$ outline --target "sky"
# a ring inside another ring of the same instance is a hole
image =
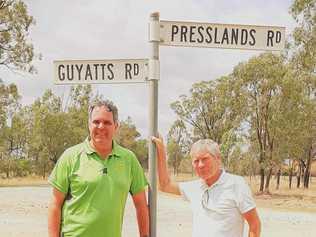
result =
[[[214,23],[279,26],[286,26],[286,36],[290,34],[295,26],[295,22],[289,13],[289,8],[293,0],[223,0],[219,1],[211,0],[162,0],[158,1],[144,0],[96,0],[92,1],[82,0],[56,0],[52,1],[36,0],[25,0],[30,14],[36,19],[36,25],[31,28],[30,38],[34,45],[36,52],[42,54],[42,60],[36,60],[34,64],[38,72],[34,75],[22,73],[17,74],[0,69],[0,77],[6,84],[11,83],[17,84],[23,104],[31,104],[36,99],[42,96],[46,89],[52,89],[57,95],[65,95],[69,92],[70,86],[53,85],[54,75],[53,60],[83,60],[149,58],[150,52],[150,46],[148,42],[148,27],[149,17],[152,12],[160,12],[160,20],[205,22]],[[164,137],[177,117],[170,107],[171,103],[179,99],[180,94],[188,94],[192,84],[202,81],[212,80],[231,73],[233,69],[237,64],[263,52],[259,51],[205,48],[172,47],[160,46],[160,75],[158,101],[158,129]],[[148,84],[99,84],[93,86],[93,91],[111,100],[119,107],[119,120],[125,120],[129,115],[143,137],[148,137],[149,117],[148,99],[149,101]]]

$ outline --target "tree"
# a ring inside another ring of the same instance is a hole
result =
[[[32,133],[29,143],[29,155],[37,169],[35,170],[37,174],[40,174],[44,177],[50,170],[57,161],[63,152],[68,148],[83,141],[88,135],[88,106],[90,101],[94,99],[90,85],[86,86],[80,86],[72,87],[67,101],[63,101],[63,98],[56,96],[51,90],[47,90],[42,97],[36,100],[28,109],[31,115]]]
[[[316,0],[295,0],[292,5],[290,11],[292,15],[298,24],[294,31],[293,36],[294,40],[292,62],[302,83],[304,83],[307,98],[309,99],[309,109],[306,116],[310,122],[308,126],[310,130],[308,138],[306,142],[306,167],[304,175],[304,187],[309,187],[309,181],[311,162],[316,149],[316,124],[315,119],[316,113],[315,109],[316,105],[316,33]]]
[[[30,27],[35,24],[34,18],[28,14],[27,7],[22,1],[16,0],[0,0],[0,65],[8,68],[12,70],[20,70],[30,72],[34,72],[35,70],[32,64],[33,59],[35,58],[33,46],[29,39],[29,35]]]
[[[222,77],[214,81],[203,81],[199,83],[194,83],[190,91],[190,96],[181,95],[179,100],[171,104],[171,107],[182,121],[192,129],[192,133],[191,136],[193,140],[208,138],[214,140],[223,147],[223,160],[226,160],[229,153],[233,147],[236,136],[235,132],[236,132],[240,125],[240,109],[241,99],[237,92],[236,94],[232,88],[232,77]]]
[[[0,84],[0,131],[6,124],[7,120],[13,112],[17,110],[20,105],[19,103],[20,97],[19,93],[18,95],[18,90],[16,86],[17,85],[11,84],[7,86],[3,84]]]
[[[69,96],[67,100],[63,101],[64,105],[64,111],[67,115],[68,124],[72,129],[71,133],[74,134],[68,139],[70,139],[69,143],[74,145],[80,143],[84,138],[88,136],[88,110],[89,104],[92,100],[96,100],[99,96],[93,96],[92,89],[91,85],[79,85],[71,87]]]
[[[189,155],[190,145],[191,142],[190,135],[187,131],[186,127],[183,121],[179,120],[176,120],[173,124],[169,131],[168,135],[167,144],[168,162],[173,168],[175,176],[176,175],[177,175],[179,170],[178,170],[182,160]]]
[[[5,172],[7,177],[11,176],[10,175],[12,164],[11,166],[12,160],[11,162],[13,148],[13,144],[10,142],[10,138],[12,131],[8,123],[12,118],[14,113],[20,106],[19,99],[20,101],[20,96],[18,92],[17,88],[13,83],[7,86],[2,84],[0,86],[0,158],[1,162],[0,165],[0,171]]]
[[[61,120],[63,119],[57,120],[61,113],[61,102],[60,98],[54,95],[51,90],[47,90],[41,98],[36,100],[31,106],[30,110],[32,114],[33,125],[32,129],[32,133],[30,141],[30,153],[38,163],[42,157],[48,157],[44,165],[43,169],[47,170],[47,165],[50,161],[56,163],[58,158],[62,151],[63,147],[57,150],[53,148],[59,147],[59,144],[63,143],[65,138],[67,131],[63,125],[64,124],[67,123],[67,119]],[[63,124],[60,124],[61,121]]]
[[[248,125],[250,129],[249,133],[251,141],[255,141],[254,145],[256,146],[259,152],[260,176],[261,178],[259,191],[262,192],[264,187],[268,193],[269,187],[269,183],[274,163],[274,151],[276,139],[277,126],[278,120],[277,116],[280,109],[279,97],[281,93],[281,88],[282,82],[287,72],[284,60],[281,56],[277,56],[270,53],[267,53],[251,59],[246,63],[241,63],[236,67],[235,67],[232,75],[235,79],[234,84],[236,92],[243,97],[242,101],[244,101],[243,112],[243,116],[244,120]],[[266,187],[264,184],[265,172],[268,172],[266,183]]]
[[[147,142],[145,139],[141,139],[141,134],[137,131],[136,127],[133,123],[131,117],[128,117],[125,121],[121,121],[120,124],[118,132],[115,138],[118,143],[124,147],[133,151],[143,167],[147,167],[147,161],[148,157],[147,150]]]
[[[293,33],[294,45],[294,54],[291,60],[295,60],[297,68],[309,72],[313,72],[315,75],[316,69],[316,33],[316,0],[295,0],[291,6],[290,11],[292,15],[298,24]]]

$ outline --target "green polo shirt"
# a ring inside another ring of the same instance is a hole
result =
[[[121,232],[125,205],[128,193],[135,194],[143,190],[148,185],[143,170],[134,154],[130,151],[122,147],[113,141],[113,147],[112,152],[107,159],[101,159],[86,139],[83,143],[77,145],[66,150],[56,164],[49,178],[49,183],[54,187],[67,195],[62,211],[62,223],[61,228],[62,236],[81,237],[121,237]]]

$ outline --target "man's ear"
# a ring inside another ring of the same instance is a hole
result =
[[[119,122],[116,122],[115,125],[115,130],[117,131],[119,128]]]

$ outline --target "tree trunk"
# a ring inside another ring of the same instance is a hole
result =
[[[265,177],[264,172],[264,168],[260,168],[260,187],[259,192],[263,192],[264,188],[264,181]]]
[[[8,163],[6,164],[8,164],[6,172],[6,177],[9,178],[10,177],[11,165],[11,161],[9,157],[8,159]]]
[[[177,175],[177,155],[178,157],[177,153],[175,156],[175,160],[173,164],[174,164],[174,175]]]
[[[311,166],[312,150],[312,146],[311,146],[308,153],[308,159],[306,163],[306,166],[304,174],[304,188],[309,188],[309,184],[310,172]]]
[[[281,170],[282,169],[278,169],[277,176],[277,183],[276,188],[278,191],[280,184]]]
[[[43,179],[45,179],[46,173],[46,165],[44,163],[43,167],[43,171],[42,175]]]
[[[289,189],[291,189],[292,185],[292,179],[293,173],[293,169],[291,166],[289,173]]]
[[[270,193],[269,190],[269,186],[272,174],[272,168],[269,168],[268,174],[266,178],[266,180],[264,192],[268,194]]]
[[[303,166],[302,168],[302,164],[300,161],[297,174],[296,176],[297,178],[297,188],[299,188],[300,187],[302,170]]]

